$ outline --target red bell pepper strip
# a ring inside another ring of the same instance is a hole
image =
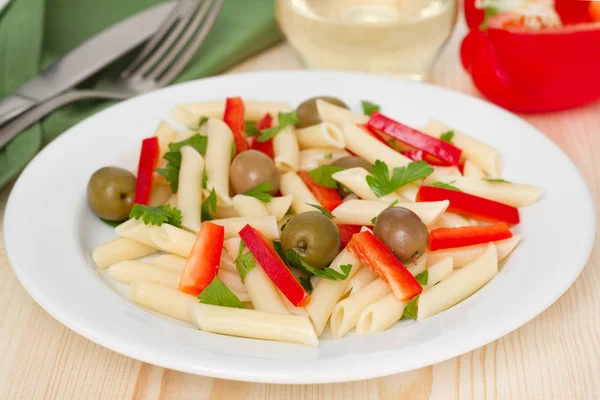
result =
[[[475,27],[480,20],[474,16],[474,0],[465,0],[465,15],[471,15],[472,29],[461,44],[461,59],[464,67],[471,76],[474,84],[482,94],[498,105],[513,111],[527,113],[555,111],[578,106],[600,99],[600,80],[596,78],[600,67],[600,22],[590,22],[596,19],[595,11],[596,5],[584,1],[556,0],[555,9],[564,26],[544,27],[537,29],[525,27],[523,17],[515,13],[502,13],[489,18],[486,30],[481,30]]]
[[[179,284],[179,290],[186,293],[197,296],[211,283],[217,274],[220,263],[224,240],[224,227],[210,222],[203,222],[201,228],[181,276]]]
[[[149,202],[152,188],[154,171],[158,162],[160,152],[158,138],[156,137],[152,137],[143,140],[138,166],[134,204],[140,204],[147,205]]]
[[[416,202],[427,202],[449,200],[450,204],[447,211],[452,212],[481,221],[494,223],[499,222],[503,222],[509,225],[514,225],[520,222],[519,212],[517,208],[501,203],[483,198],[463,192],[447,189],[429,186],[421,186],[417,194]]]
[[[461,153],[460,149],[446,142],[423,133],[416,130],[391,119],[375,111],[371,116],[368,122],[368,126],[376,132],[381,132],[417,150],[421,150],[428,156],[448,165],[458,165],[460,160]]]
[[[294,306],[298,307],[306,305],[310,300],[310,296],[297,280],[262,233],[249,225],[247,225],[239,231],[239,236],[255,259],[276,286]]]
[[[257,141],[257,137],[253,137],[250,148],[264,153],[272,159],[274,159],[273,140],[274,139],[270,139],[264,142]],[[262,130],[271,128],[272,126],[273,119],[270,113],[267,113],[261,120],[257,122],[255,126],[258,130]]]
[[[497,223],[497,224],[485,226],[467,226],[452,228],[436,228],[429,232],[429,244],[428,246],[430,251],[461,247],[492,242],[512,237],[512,234],[507,225],[503,223]]]
[[[318,184],[314,181],[307,171],[298,171],[298,174],[308,188],[323,207],[329,211],[332,211],[343,202],[338,192],[334,189],[325,187]]]
[[[232,98],[227,98],[225,108],[223,119],[225,123],[229,126],[233,134],[234,140],[236,147],[236,155],[249,148],[248,142],[244,130],[244,121],[245,109],[243,101],[240,97],[234,97]]]
[[[340,249],[341,250],[346,247],[349,242],[354,234],[359,233],[361,229],[361,225],[347,225],[341,224],[337,225],[340,233],[340,238],[341,242]]]
[[[421,293],[423,289],[421,285],[384,244],[370,231],[365,231],[354,235],[348,244],[346,248],[374,273],[389,284],[393,292],[398,299],[402,301],[407,301]]]
[[[421,150],[408,150],[406,151],[402,151],[401,154],[410,159],[416,162],[421,161],[425,161],[429,163],[431,165],[442,166],[447,165],[436,160],[429,158],[427,158],[425,153]]]

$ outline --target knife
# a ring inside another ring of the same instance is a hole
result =
[[[13,94],[0,101],[0,125],[32,107],[78,84],[147,40],[160,28],[161,24],[173,8],[175,3],[171,1],[153,7],[143,11],[105,30],[91,38],[72,50],[37,76],[24,84]]]

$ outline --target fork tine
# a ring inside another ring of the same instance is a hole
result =
[[[221,10],[224,0],[217,0],[214,2],[210,0],[211,4],[207,7],[200,10],[192,23],[191,23],[182,39],[152,72],[153,77],[158,81],[159,86],[163,86],[174,80],[194,56],[208,34],[215,22]]]

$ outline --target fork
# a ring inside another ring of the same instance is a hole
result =
[[[224,0],[180,0],[159,30],[147,43],[136,58],[120,73],[117,81],[102,82],[102,90],[70,90],[61,94],[22,114],[0,128],[0,149],[25,129],[53,111],[63,106],[82,99],[106,99],[123,100],[167,85],[172,82],[187,65],[204,41],[221,10]]]

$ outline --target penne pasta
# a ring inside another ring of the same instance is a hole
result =
[[[322,278],[318,276],[314,275],[310,277],[311,286],[313,287],[313,288],[317,286],[319,282]]]
[[[436,222],[432,228],[447,227],[454,227],[469,226],[473,225],[470,219],[454,213],[449,212],[445,212],[438,218]]]
[[[308,211],[314,211],[314,208],[308,204],[312,204],[322,206],[319,202],[308,188],[301,178],[295,172],[288,172],[281,177],[280,190],[283,195],[292,196],[292,202],[291,206],[294,212],[297,214]]]
[[[363,158],[372,164],[377,160],[385,162],[390,170],[397,167],[402,167],[408,165],[412,161],[372,136],[371,135],[355,125],[346,123],[342,126],[342,130],[346,144],[346,148],[358,156]]]
[[[155,258],[148,263],[171,272],[181,274],[185,268],[186,262],[187,264],[187,259],[173,254],[165,254]]]
[[[301,150],[299,153],[299,170],[309,171],[323,165],[327,165],[341,158],[350,156],[350,153],[343,149],[329,148],[315,148],[311,149]]]
[[[236,267],[234,262],[235,258],[233,258],[229,255],[228,251],[221,252],[221,256],[219,268],[222,269],[239,274]],[[233,256],[236,257],[236,254]]]
[[[189,256],[196,239],[196,235],[176,227],[168,224],[164,224],[160,226],[150,225],[145,225],[141,220],[131,219],[115,228],[116,234],[122,237],[125,237],[166,252],[176,254],[185,258]]]
[[[376,302],[391,292],[390,286],[383,280],[378,278],[363,288],[353,295],[339,302],[335,307],[332,313],[330,323],[332,334],[334,338],[340,338],[356,326],[360,316],[366,307]]]
[[[239,216],[233,207],[233,205],[225,205],[221,202],[217,202],[217,206],[216,211],[212,216],[217,219],[223,219],[239,217]]]
[[[288,212],[291,206],[293,200],[292,196],[288,195],[288,196],[273,197],[269,202],[265,204],[268,214],[275,216],[278,221],[282,220]]]
[[[397,193],[393,192],[387,195],[381,197],[377,197],[369,186],[366,180],[368,176],[372,176],[367,170],[361,167],[356,167],[343,170],[332,174],[332,178],[345,186],[360,198],[366,200],[376,200],[386,202],[392,202],[396,200],[400,201],[400,197]]]
[[[154,283],[175,289],[177,290],[180,278],[180,274],[174,273],[158,267],[139,261],[122,261],[109,267],[108,272],[111,277],[121,282],[130,283],[137,280],[141,280]]]
[[[164,204],[168,201],[172,194],[170,187],[166,182],[162,182],[159,181],[154,184],[152,189],[150,198],[149,203],[150,206],[158,206]]]
[[[492,177],[496,178],[500,176],[500,157],[497,150],[474,139],[438,121],[432,120],[420,131],[434,137],[439,138],[442,133],[449,131],[453,131],[454,135],[452,141],[454,145],[462,150],[462,160],[469,160],[483,170]]]
[[[211,221],[212,223],[224,226],[225,230],[225,239],[236,237],[238,236],[238,232],[246,225],[250,225],[254,228],[262,232],[268,240],[278,239],[280,236],[280,232],[275,216],[265,216],[263,217],[242,217],[223,219],[218,219]]]
[[[92,253],[92,258],[98,268],[106,268],[119,262],[144,257],[157,252],[155,247],[149,246],[127,238],[122,237],[97,246]]]
[[[428,273],[428,279],[427,284],[423,286],[424,290],[432,287],[452,274],[453,270],[453,258],[448,256],[444,258],[432,265],[427,269]]]
[[[177,194],[172,194],[167,200],[164,204],[170,205],[172,207],[177,207],[178,203]]]
[[[197,303],[189,305],[192,322],[203,331],[242,337],[300,343],[315,346],[319,343],[314,330],[308,318],[295,315],[285,315],[245,309],[223,307]]]
[[[461,172],[457,166],[431,166],[434,170],[434,174],[440,175],[455,176],[462,176]]]
[[[498,273],[498,258],[496,252],[496,248],[493,243],[489,243],[484,253],[474,261],[461,269],[455,271],[446,279],[420,295],[418,300],[417,315],[417,320],[419,321],[439,313],[451,307],[467,298],[477,291],[493,278]]]
[[[360,225],[374,225],[372,220],[378,216],[383,211],[390,205],[380,201],[364,200],[351,200],[353,201],[344,202],[332,211],[337,223],[343,224]],[[406,208],[416,213],[421,219],[425,225],[429,225],[435,222],[445,211],[450,203],[446,199],[445,201],[412,203],[404,202],[395,204],[394,207],[401,207]]]
[[[243,195],[237,195],[232,198],[232,203],[233,207],[237,214],[241,217],[264,217],[270,214],[267,209],[264,203],[254,197]]]
[[[181,225],[185,228],[196,233],[200,231],[201,217],[202,191],[201,185],[204,168],[204,159],[195,149],[190,146],[181,147],[181,165],[179,174],[178,197],[178,207],[182,214],[182,221]]]
[[[231,206],[231,199],[229,196],[229,173],[233,142],[233,135],[230,128],[222,121],[215,118],[209,118],[207,123],[208,129],[208,141],[205,159],[206,172],[207,176],[207,188],[205,191],[205,196],[209,195],[210,191],[214,189],[219,201],[226,206]]]
[[[174,108],[171,112],[171,117],[175,120],[189,127],[193,127],[197,126],[199,119],[204,116],[209,117],[222,118],[225,110],[225,100],[219,100],[217,101],[212,101],[192,102],[179,105]],[[244,99],[245,117],[246,120],[257,121],[261,119],[265,114],[269,113],[276,118],[279,112],[288,112],[292,111],[292,107],[288,103],[256,100],[250,100]]]
[[[375,280],[377,276],[367,268],[362,268],[354,275],[352,279],[349,279],[345,289],[342,295],[344,296],[348,294],[352,295]]]
[[[322,121],[341,126],[346,123],[355,124],[363,124],[368,122],[369,117],[366,115],[354,112],[342,107],[337,106],[323,100],[317,98],[316,103],[317,111]]]
[[[408,302],[398,300],[394,293],[390,293],[379,300],[372,304],[367,306],[362,312],[359,317],[356,326],[356,331],[357,335],[366,335],[381,332],[389,328],[401,318]]]
[[[248,272],[244,280],[244,284],[251,302],[256,310],[273,313],[282,314],[290,314],[278,292],[278,290],[260,265],[255,261],[255,267]]]
[[[187,322],[192,322],[189,311],[188,305],[198,303],[198,298],[155,283],[144,281],[133,281],[130,286],[129,299],[133,302],[149,309],[172,317]]]
[[[477,179],[482,179],[486,178],[486,173],[471,161],[470,160],[466,160],[464,164],[463,170],[463,174],[465,177]]]
[[[169,145],[175,140],[177,133],[175,129],[169,124],[165,121],[161,121],[158,126],[154,134],[158,138],[159,146],[159,160],[161,160],[165,154],[169,151]]]
[[[299,151],[298,142],[294,131],[294,127],[290,126],[286,126],[276,135],[273,141],[274,162],[278,170],[283,172],[298,171],[299,167]]]
[[[414,276],[418,275],[424,271],[426,269],[427,269],[429,253],[427,252],[422,255],[414,262],[410,263],[406,265],[405,266],[410,273]]]
[[[236,260],[238,252],[240,245],[241,239],[238,237],[233,237],[224,240],[224,247],[227,253],[232,260]]]
[[[436,182],[450,183],[459,189],[467,193],[516,207],[522,207],[533,203],[541,197],[542,193],[538,188],[530,185],[505,182],[494,182],[483,179],[449,176],[438,176],[433,174],[424,180],[425,184],[430,184]]]
[[[418,193],[419,187],[414,182],[406,185],[395,192],[407,200],[412,202],[416,202],[417,193]]]
[[[219,268],[218,272],[218,276],[221,281],[231,290],[240,293],[246,293],[247,289],[242,282],[239,273],[236,271],[235,273],[221,268]]]
[[[305,317],[309,317],[308,313],[304,307],[297,307],[292,304],[282,292],[278,290],[281,300],[285,306],[289,314],[302,316]]]
[[[441,250],[426,253],[428,256],[428,264],[432,265],[449,256],[453,258],[453,268],[461,268],[479,258],[487,249],[487,243],[465,247]],[[494,242],[496,249],[496,253],[498,257],[498,262],[503,261],[513,250],[521,240],[521,235],[514,235],[513,237],[506,239]]]
[[[323,148],[329,148],[331,147],[341,149],[345,149],[345,141],[341,130],[334,124],[325,122],[301,129],[297,129],[296,132],[298,143],[300,149]]]

